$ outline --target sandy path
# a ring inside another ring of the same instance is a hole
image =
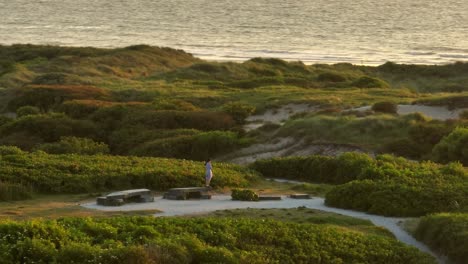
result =
[[[439,263],[445,263],[445,259],[438,256],[434,253],[425,245],[415,239],[400,227],[399,223],[403,222],[406,218],[385,217],[376,215],[372,215],[356,211],[334,208],[325,206],[323,198],[315,198],[307,200],[292,199],[282,195],[282,201],[266,201],[256,202],[232,201],[230,195],[214,195],[211,200],[181,200],[183,201],[161,199],[163,197],[155,197],[155,201],[151,203],[132,204],[128,204],[118,207],[110,207],[100,206],[93,202],[81,205],[87,208],[108,211],[122,211],[143,210],[156,209],[164,211],[154,216],[174,216],[198,214],[206,213],[218,210],[242,208],[296,208],[302,206],[313,209],[336,213],[353,217],[369,220],[377,226],[381,226],[387,229],[394,234],[397,239],[404,243],[415,247],[436,257]]]

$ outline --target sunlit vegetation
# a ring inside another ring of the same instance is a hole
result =
[[[267,177],[285,178],[320,183],[331,183],[337,185],[326,194],[326,205],[348,209],[353,209],[382,215],[401,216],[417,216],[440,212],[463,212],[468,211],[468,172],[460,163],[452,163],[444,166],[429,162],[418,163],[387,155],[377,156],[374,160],[365,154],[347,153],[337,157],[316,156],[277,158],[257,161],[251,166]]]
[[[144,158],[117,156],[95,155],[76,155],[72,154],[62,155],[51,155],[40,151],[32,153],[27,153],[13,147],[0,147],[0,181],[4,186],[19,189],[20,187],[30,192],[47,194],[72,193],[86,193],[136,188],[149,188],[153,190],[165,190],[174,187],[199,186],[203,184],[204,167],[202,162],[198,162],[183,160],[156,158]],[[217,175],[212,182],[213,187],[245,187],[257,178],[255,173],[247,169],[234,165],[219,163],[215,163]]]
[[[0,223],[0,259],[9,262],[47,262],[74,263],[78,261],[109,263],[283,263],[333,263],[348,262],[371,263],[436,263],[432,257],[386,236],[367,234],[342,227],[282,222],[271,220],[257,221],[249,219],[233,219],[193,218],[187,219],[140,217],[119,217],[115,218],[67,218],[55,220],[36,220],[24,222],[16,222],[4,221]]]
[[[468,107],[468,62],[440,66],[400,65],[390,62],[377,67],[359,66],[343,63],[332,65],[311,65],[268,58],[256,58],[240,63],[202,61],[183,51],[142,45],[113,49],[80,48],[26,45],[0,46],[0,111],[8,112],[6,116],[0,115],[0,146],[0,164],[0,201],[14,201],[35,198],[39,195],[92,194],[132,188],[147,188],[160,192],[171,187],[203,186],[203,160],[223,155],[258,141],[267,141],[269,137],[291,136],[308,144],[321,143],[343,144],[374,153],[391,153],[416,160],[433,160],[446,165],[426,161],[416,162],[388,155],[368,156],[364,154],[348,153],[338,157],[313,156],[283,158],[258,161],[251,167],[268,177],[286,178],[310,182],[286,189],[326,196],[326,205],[392,216],[420,216],[432,213],[468,211],[467,164],[466,113],[457,120],[438,121],[419,114],[401,116],[395,115],[396,105],[414,103],[461,108]],[[150,217],[106,218],[65,218],[54,220],[0,221],[0,263],[75,263],[79,262],[130,263],[435,263],[433,258],[395,240],[388,233],[355,219],[316,214],[302,208],[281,213],[252,211],[216,213],[219,218],[157,219]],[[417,232],[418,237],[456,262],[466,258],[466,250],[458,246],[466,244],[466,216],[460,214],[425,216]],[[233,198],[253,201],[262,190],[239,190],[258,185],[259,174],[250,168],[214,162],[215,176],[211,184],[218,190],[234,188]],[[242,127],[247,116],[290,103],[303,103],[317,107],[318,113],[296,115],[284,125],[270,124],[257,131],[246,133]],[[373,105],[373,111],[359,112],[346,110],[362,105]]]
[[[421,218],[420,222],[415,231],[415,237],[422,241],[441,254],[447,256],[451,262],[460,264],[465,263],[468,258],[468,249],[466,246],[468,243],[468,234],[467,230],[468,218],[468,213],[449,214],[445,213],[441,214],[431,215]]]
[[[376,226],[371,223],[371,221],[347,216],[303,207],[296,208],[291,208],[265,209],[267,208],[257,209],[253,208],[241,209],[221,210],[215,211],[206,215],[201,215],[201,217],[224,217],[232,219],[235,218],[248,218],[262,220],[266,220],[266,219],[305,224],[330,225],[342,227],[364,233],[374,234],[394,238],[393,234],[385,228]]]
[[[351,144],[367,150],[379,153],[390,153],[414,159],[429,159],[434,158],[432,154],[434,146],[440,142],[443,137],[448,135],[457,126],[465,126],[468,124],[464,121],[455,121],[451,120],[445,121],[433,120],[419,113],[402,116],[388,115],[372,115],[361,117],[352,113],[348,115],[332,114],[325,115],[323,114],[314,114],[296,118],[287,122],[284,126],[279,129],[279,134],[285,136],[293,136],[299,138],[303,138],[311,142],[325,142],[345,144]],[[463,162],[464,156],[454,153],[450,158],[437,161],[458,161]]]

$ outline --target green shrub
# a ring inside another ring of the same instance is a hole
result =
[[[250,166],[254,169],[258,171],[266,177],[273,178],[281,178],[297,180],[303,180],[311,182],[321,183],[342,184],[357,179],[363,170],[375,163],[372,158],[365,154],[354,152],[341,154],[338,158],[316,155],[304,157],[294,157],[274,158],[263,160],[257,160]]]
[[[363,169],[357,180],[335,187],[326,194],[326,204],[331,206],[365,211],[376,214],[396,216],[417,216],[441,212],[460,212],[468,209],[468,186],[466,181],[468,174],[461,164],[451,164],[442,166],[428,162],[418,163],[409,161],[402,158],[395,158],[388,155],[377,156],[376,164]]]
[[[468,258],[468,248],[465,246],[468,245],[468,234],[467,230],[468,222],[468,213],[451,214],[445,213],[443,214],[439,214],[426,216],[421,219],[415,231],[415,237],[431,247],[435,251],[447,256],[451,262],[460,264],[465,263]]]
[[[3,182],[0,181],[0,201],[8,201],[23,200],[28,199],[32,197],[32,192],[31,188],[25,186],[17,183],[13,183]]]
[[[259,198],[258,194],[251,190],[244,189],[244,190],[237,189],[233,189],[231,194],[232,200],[249,201],[258,201],[259,199]]]
[[[0,182],[18,182],[31,188],[33,192],[44,193],[78,193],[137,188],[147,188],[155,190],[165,190],[169,188],[202,185],[204,181],[204,169],[203,162],[158,158],[145,158],[99,155],[78,155],[74,154],[60,155],[52,155],[41,152],[1,156],[0,162]],[[257,175],[253,171],[234,165],[215,162],[216,176],[211,183],[216,187],[243,187],[257,179]]]
[[[30,115],[21,117],[3,126],[0,130],[0,137],[1,135],[0,144],[11,145],[16,145],[17,143],[16,137],[22,138],[23,137],[27,138],[26,142],[31,141],[30,145],[26,146],[22,146],[26,149],[32,149],[36,145],[45,142],[57,142],[61,137],[70,136],[94,138],[94,139],[99,137],[99,130],[95,124],[88,120],[74,120],[62,114],[49,114],[47,115]]]
[[[17,117],[20,117],[28,115],[36,115],[40,114],[40,109],[34,106],[24,106],[19,108],[16,111]]]
[[[382,80],[377,78],[367,76],[363,76],[358,79],[354,81],[351,85],[355,87],[362,88],[389,88],[389,84]]]
[[[459,118],[462,119],[467,119],[468,121],[468,110],[465,110],[459,114]]]
[[[62,137],[59,142],[51,143],[47,143],[39,145],[36,149],[44,151],[51,154],[81,154],[85,155],[108,154],[109,152],[109,147],[104,143],[100,142],[96,142],[92,140],[87,138],[69,137]]]
[[[376,112],[387,113],[392,114],[396,114],[397,112],[397,104],[396,104],[392,102],[384,101],[386,102],[378,102],[372,105],[372,110]]]
[[[21,155],[25,153],[19,148],[15,146],[0,146],[0,156],[7,155]]]
[[[433,158],[435,161],[440,162],[459,161],[468,167],[468,128],[459,127],[454,130],[447,136],[442,139],[434,148],[432,152]]]
[[[344,82],[347,80],[346,77],[341,74],[332,72],[325,72],[318,75],[317,80],[321,82]]]
[[[235,121],[239,124],[243,124],[245,123],[245,119],[255,111],[255,107],[251,105],[239,102],[230,102],[232,103],[228,103],[223,106],[223,111],[228,114],[232,116]]]
[[[0,127],[12,121],[13,119],[9,117],[2,115],[0,115]]]
[[[301,224],[290,222],[282,222],[265,219],[254,220],[241,218],[237,219],[128,217],[114,217],[110,218],[64,218],[57,220],[38,220],[19,222],[0,222],[0,244],[2,260],[11,260],[16,263],[79,263],[87,262],[113,263],[183,263],[237,263],[241,260],[245,260],[249,263],[345,263],[396,263],[434,264],[435,260],[429,255],[387,236],[362,233],[347,228],[327,225]],[[96,239],[92,234],[88,234],[84,228],[89,225],[98,226],[103,233],[107,228],[115,229],[118,235],[113,239]],[[148,241],[141,241],[131,230],[144,226],[158,234],[155,239]],[[62,231],[57,235],[56,230]]]
[[[197,160],[205,160],[209,157],[217,156],[231,151],[237,149],[246,144],[246,140],[240,138],[237,133],[226,131],[211,131],[207,132],[194,133],[193,135],[186,135],[184,134],[166,138],[161,138],[154,140],[145,142],[128,152],[133,155],[142,156],[170,157]]]

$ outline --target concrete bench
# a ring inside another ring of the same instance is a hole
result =
[[[208,187],[188,187],[186,188],[174,188],[170,189],[165,193],[163,197],[164,199],[175,200],[199,199],[211,199],[211,194],[210,196],[209,191],[212,189]]]
[[[117,206],[122,205],[125,203],[137,202],[135,203],[154,202],[154,197],[149,189],[133,189],[129,190],[114,192],[102,197],[98,197],[96,201],[98,205],[111,206]]]
[[[311,199],[311,196],[308,194],[292,194],[291,193],[290,198],[295,199]]]

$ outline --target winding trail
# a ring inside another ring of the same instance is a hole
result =
[[[399,224],[408,218],[402,218],[378,216],[356,211],[334,208],[326,206],[323,198],[316,197],[306,200],[292,199],[286,196],[282,196],[282,200],[278,201],[263,201],[257,202],[233,201],[229,195],[214,195],[211,200],[167,200],[160,197],[155,197],[155,201],[151,203],[129,204],[117,207],[107,207],[98,205],[94,202],[81,205],[87,208],[108,211],[125,211],[142,210],[157,209],[163,211],[154,216],[175,216],[199,214],[220,210],[243,208],[296,208],[301,206],[358,218],[369,220],[374,224],[385,228],[392,232],[398,240],[404,243],[415,247],[435,257],[439,263],[446,263],[446,258],[439,256],[433,252],[424,244],[418,241],[401,228]]]

